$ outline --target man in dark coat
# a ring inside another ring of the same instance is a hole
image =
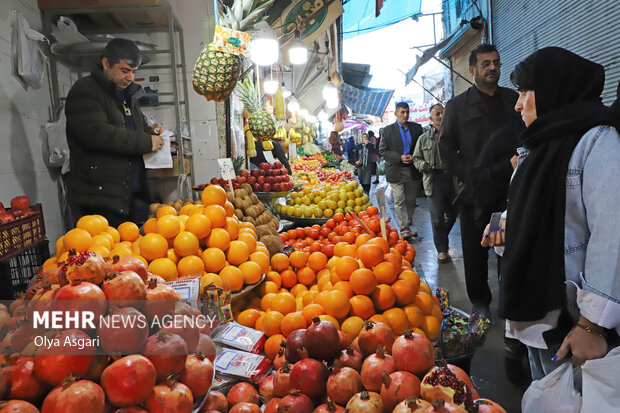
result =
[[[411,231],[412,220],[415,210],[416,197],[421,185],[421,174],[413,166],[412,154],[419,136],[423,133],[423,128],[415,122],[409,122],[409,107],[407,103],[401,102],[396,105],[396,115],[397,121],[383,129],[379,149],[380,154],[385,159],[386,179],[390,184],[393,194],[396,214],[401,236],[405,238],[417,236],[417,231]]]
[[[486,223],[475,220],[475,203],[473,185],[470,171],[491,134],[519,116],[514,109],[518,96],[515,91],[498,86],[501,65],[499,55],[494,45],[482,44],[472,50],[469,59],[469,70],[475,85],[448,102],[445,109],[439,141],[439,150],[441,158],[447,166],[450,173],[460,181],[461,185],[457,194],[459,209],[464,264],[467,292],[474,309],[485,315],[490,315],[489,307],[492,298],[488,283],[488,248],[483,248],[480,244],[480,233],[484,230]]]
[[[125,221],[132,221],[140,224],[147,219],[149,199],[143,155],[161,149],[164,140],[148,126],[136,100],[144,93],[141,86],[133,82],[134,74],[141,61],[139,49],[132,41],[120,38],[109,41],[105,48],[100,67],[89,76],[77,81],[68,93],[65,110],[67,121],[66,131],[70,154],[70,173],[68,177],[68,201],[72,208],[75,220],[84,215],[99,214],[107,218],[110,225],[116,226]]]

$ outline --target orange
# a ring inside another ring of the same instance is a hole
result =
[[[440,306],[436,305],[433,305],[431,312],[430,316],[431,315],[435,317],[440,321],[443,319],[443,315]]]
[[[193,276],[197,277],[202,276],[205,270],[205,266],[201,258],[193,255],[189,255],[184,257],[180,259],[177,265],[178,271],[180,277]]]
[[[166,238],[169,239],[176,237],[179,233],[181,229],[181,223],[177,216],[171,215],[165,215],[158,219],[156,224],[157,228],[157,232]]]
[[[307,305],[303,308],[301,312],[309,326],[312,322],[313,318],[322,315],[326,314],[325,310],[320,304],[316,303],[312,303]]]
[[[308,266],[315,271],[319,271],[325,268],[328,260],[327,256],[321,252],[313,252],[308,258]]]
[[[280,288],[282,283],[282,278],[279,272],[273,271],[268,271],[266,275],[266,281],[270,281],[274,282],[277,286],[277,288]]]
[[[334,283],[333,284],[333,289],[342,291],[346,294],[348,298],[354,297],[354,293],[348,281],[338,281]]]
[[[248,232],[240,232],[238,235],[237,240],[245,242],[248,247],[250,254],[256,251],[257,241],[257,240],[256,236]]]
[[[63,242],[64,247],[65,251],[75,250],[80,253],[86,251],[92,244],[92,236],[86,229],[76,228],[69,231],[64,235]]]
[[[110,251],[110,256],[112,256],[117,255],[121,257],[128,256],[132,255],[132,251],[129,247],[121,246],[120,244],[116,246]]]
[[[281,342],[287,338],[281,334],[275,334],[268,338],[265,343],[264,347],[265,355],[272,360],[277,356],[278,351],[281,347]],[[254,328],[254,325],[250,327]]]
[[[396,279],[398,274],[397,273],[396,268],[391,262],[385,261],[378,264],[373,268],[373,272],[376,278],[378,283],[388,284],[392,284]]]
[[[264,333],[268,336],[272,336],[277,334],[281,334],[281,330],[280,326],[281,322],[284,316],[281,312],[275,311],[269,310],[271,311],[266,311],[262,318],[262,326]]]
[[[288,337],[290,333],[298,329],[304,329],[308,326],[306,320],[301,312],[291,312],[293,313],[286,314],[281,321],[280,326],[281,331],[283,335]]]
[[[218,185],[209,185],[201,192],[201,200],[204,205],[212,205],[216,204],[222,206],[227,202],[226,193],[222,187]]]
[[[182,206],[179,211],[179,216],[181,215],[185,215],[189,216],[191,210],[194,205],[189,203]]]
[[[91,245],[99,245],[109,249],[113,248],[113,243],[109,238],[109,237],[103,235],[103,234],[99,234],[94,236],[93,235]]]
[[[292,270],[285,270],[279,275],[281,275],[282,283],[282,287],[289,288],[293,287],[297,282],[297,274]]]
[[[431,313],[433,305],[433,301],[430,295],[424,292],[419,291],[414,297],[412,303],[418,307],[422,312],[423,314],[428,315]]]
[[[361,234],[356,238],[355,243],[356,247],[358,247],[364,244],[369,241],[372,237],[368,234]]]
[[[266,294],[271,293],[275,293],[278,291],[279,287],[274,282],[270,281],[266,281],[260,285],[260,295],[263,296]]]
[[[262,321],[263,319],[264,314],[260,314],[262,315],[258,318],[254,327],[254,329],[261,331],[263,331]],[[281,336],[281,334],[277,334],[280,336]]]
[[[373,293],[372,297],[376,310],[386,310],[393,307],[396,300],[396,296],[394,292],[389,285],[385,284],[379,284]]]
[[[271,307],[271,303],[272,299],[276,296],[276,293],[267,293],[261,298],[261,302],[260,307],[262,311],[268,311]]]
[[[206,238],[206,246],[210,248],[218,248],[223,251],[225,251],[229,248],[230,242],[230,237],[227,231],[221,228],[213,228],[210,233]]]
[[[178,216],[177,212],[175,208],[169,205],[165,205],[161,207],[160,207],[157,212],[156,214],[156,218],[160,219],[159,218],[165,215],[171,215]]]
[[[396,300],[399,306],[403,306],[411,303],[414,299],[416,292],[412,284],[408,280],[400,279],[393,283],[391,287],[394,292],[396,296]]]
[[[308,267],[302,267],[304,268],[300,268],[297,272],[297,276],[299,283],[304,284],[302,285],[308,286],[312,284],[316,279],[316,275],[313,269]]]
[[[323,287],[326,283],[330,283],[330,278],[329,274],[321,277],[317,280],[317,289],[320,291],[322,291]]]
[[[296,305],[295,298],[291,293],[279,293],[275,295],[271,301],[271,309],[279,312],[284,315],[296,311]]]
[[[314,290],[310,290],[302,296],[302,303],[305,307],[306,306],[313,303],[315,299],[319,292]]]
[[[228,265],[221,269],[219,274],[223,281],[224,287],[232,291],[242,290],[244,282],[244,277],[240,269],[234,266]]]
[[[203,214],[204,211],[204,207],[201,205],[192,205],[189,210],[189,214],[187,215]]]
[[[337,274],[334,269],[334,271],[330,271],[330,281],[334,286],[336,283],[341,281]]]
[[[386,254],[390,252],[390,246],[388,241],[381,237],[375,237],[369,241],[369,244],[376,245],[380,247],[382,249],[384,254]]]
[[[261,268],[261,274],[266,273],[269,271],[270,264],[269,263],[269,257],[268,255],[264,253],[259,251],[254,251],[256,252],[251,253],[248,260],[258,263]]]
[[[117,243],[120,242],[120,235],[117,229],[113,227],[109,226],[108,227],[106,230],[107,233],[111,235],[113,239],[113,243]]]
[[[55,249],[56,253],[55,254],[57,257],[61,255],[65,252],[64,243],[64,236],[62,236],[56,241],[55,245]]]
[[[403,308],[406,314],[410,324],[410,325],[413,328],[421,327],[424,316],[420,309],[413,304],[409,304],[411,305],[407,305]]]
[[[289,267],[289,257],[282,253],[275,253],[271,258],[271,265],[273,269],[274,270],[279,272],[283,271]]]
[[[375,314],[368,319],[374,322],[381,323],[391,328],[392,328],[390,322],[384,315],[380,314]]]
[[[98,244],[94,244],[86,251],[91,252],[93,252],[105,258],[110,256],[110,249],[102,245]]]
[[[263,242],[258,241],[256,244],[256,251],[262,252],[266,254],[268,256],[270,256],[270,254],[266,246]]]
[[[252,284],[256,283],[260,280],[262,273],[260,266],[258,263],[251,261],[247,261],[242,263],[239,267],[243,275],[245,284]]]
[[[425,333],[427,337],[431,340],[435,340],[439,336],[441,325],[440,321],[435,317],[431,315],[425,315],[423,319],[420,327]]]
[[[233,239],[234,240],[238,238],[239,230],[239,226],[238,221],[234,218],[227,217],[226,219],[226,223],[224,227],[229,234],[232,240]]]
[[[157,232],[156,221],[157,223],[157,218],[150,218],[144,223],[143,228],[144,235],[145,234]]]
[[[431,296],[433,295],[430,288],[426,283],[422,282],[420,282],[419,291],[425,292]]]
[[[349,280],[352,290],[357,294],[368,295],[374,292],[377,285],[376,279],[372,271],[366,268],[354,270],[351,275]]]
[[[408,319],[404,310],[400,308],[396,307],[384,311],[382,315],[388,320],[393,331],[395,335],[400,335],[410,327]]]
[[[208,286],[209,285],[214,285],[220,288],[224,288],[224,284],[222,279],[218,274],[212,273],[205,273],[201,278],[200,283],[201,295],[201,297],[204,292],[204,288]]]
[[[201,254],[203,262],[204,262],[206,271],[215,273],[220,271],[226,264],[226,257],[224,253],[221,249],[217,248],[207,248]]]
[[[139,246],[142,257],[143,256],[150,261],[154,260],[158,258],[162,258],[166,256],[168,248],[168,243],[166,239],[160,234],[156,233],[149,233],[142,237],[140,240]]]
[[[180,258],[176,253],[174,249],[175,248],[170,248],[167,250],[166,257],[172,260],[175,264],[178,263],[178,262]]]
[[[178,271],[177,266],[174,262],[167,258],[157,258],[149,264],[148,268],[153,274],[158,275],[168,281],[176,280],[178,276]]]
[[[226,211],[227,217],[233,217],[235,208],[234,208],[233,204],[228,201],[226,201],[224,205],[224,207]]]
[[[298,269],[306,266],[306,265],[308,261],[308,254],[302,251],[295,251],[290,254],[289,258],[289,262],[291,266]]]
[[[345,242],[341,241],[342,242],[337,242],[334,246],[334,256],[339,257],[341,257],[345,255],[344,253],[345,249],[349,244]]]
[[[56,257],[52,257],[48,259],[43,263],[43,269],[42,267],[43,272],[46,272],[48,270],[57,266],[57,259]]]
[[[226,223],[226,219],[227,217],[225,209],[221,206],[216,204],[217,205],[209,205],[204,208],[203,214],[208,217],[210,221],[213,228],[221,228],[225,227]]]
[[[340,257],[336,263],[335,268],[338,276],[340,280],[347,281],[349,280],[352,273],[360,268],[358,261],[354,258],[350,257]]]
[[[427,337],[425,332],[420,328],[412,328],[411,331],[413,333],[418,334],[424,337]]]
[[[97,216],[93,215],[85,215],[80,218],[76,224],[76,228],[79,228],[87,231],[92,237],[102,232],[106,231],[107,227],[107,221],[106,222],[106,227],[103,227],[103,222]]]
[[[368,243],[361,246],[357,249],[355,257],[361,260],[363,264],[366,268],[371,268],[382,262],[385,252],[380,246],[373,244]]]
[[[307,287],[305,285],[301,284],[297,284],[291,288],[290,291],[296,298],[302,293],[304,293],[308,291]]]
[[[365,320],[369,319],[375,312],[373,301],[368,296],[364,295],[356,295],[350,298],[350,315],[357,316]]]
[[[174,239],[174,248],[176,253],[180,256],[184,257],[189,255],[193,255],[197,253],[199,248],[199,241],[197,237],[192,233],[187,231],[183,231],[178,234]]]
[[[185,223],[185,230],[191,232],[195,234],[197,238],[201,239],[209,235],[211,231],[211,223],[208,217],[202,214],[196,214],[190,216]]]
[[[261,315],[259,311],[255,309],[246,309],[239,314],[236,321],[240,324],[247,327],[253,328],[255,325],[257,320]]]
[[[385,262],[389,262],[392,263],[397,273],[401,272],[402,263],[401,265],[402,260],[400,257],[395,254],[390,252],[390,253],[386,254],[384,258],[385,258]]]
[[[340,290],[331,290],[325,297],[322,301],[321,305],[323,306],[327,314],[331,315],[337,319],[346,317],[349,312],[350,306],[349,298],[346,293]]]
[[[334,317],[328,314],[323,314],[325,315],[320,315],[319,318],[322,321],[329,321],[335,325],[337,329],[340,329],[340,326],[338,320]]]
[[[320,291],[329,291],[333,289],[333,284],[329,281],[327,282],[322,284]]]
[[[240,222],[239,224],[240,230],[239,228],[239,233],[246,233],[252,235],[256,240],[257,236],[257,235],[255,227],[252,223],[246,222]]]
[[[348,243],[349,244],[355,244],[356,241],[356,237],[355,233],[351,232],[346,232],[343,236],[343,241]]]
[[[413,289],[417,292],[419,289],[420,284],[420,280],[417,274],[413,271],[409,269],[407,270],[403,270],[398,277],[398,279],[403,279],[409,281],[412,285]]]
[[[226,255],[228,262],[233,265],[239,265],[247,261],[249,256],[249,250],[247,246],[244,242],[235,240],[231,241],[228,249]]]
[[[341,331],[345,333],[349,339],[350,342],[358,336],[364,325],[364,320],[360,317],[356,316],[352,316],[343,321],[341,327]]]

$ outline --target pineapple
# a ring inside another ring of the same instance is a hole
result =
[[[227,99],[234,89],[241,70],[241,56],[209,49],[209,46],[205,46],[196,62],[192,76],[192,84],[195,91],[204,96],[208,100],[223,101]],[[263,19],[264,11],[276,0],[235,0],[231,7],[224,6],[224,12],[218,10],[219,22],[221,26],[241,31],[248,31],[259,21]]]
[[[271,115],[261,107],[259,93],[252,79],[246,78],[244,82],[237,85],[237,91],[240,99],[244,104],[250,115],[248,119],[248,123],[249,129],[253,136],[260,141],[268,141],[273,137],[276,131],[275,123]]]

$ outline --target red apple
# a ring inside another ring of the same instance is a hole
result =
[[[250,172],[246,169],[241,169],[239,172],[240,175],[246,178],[250,176]]]
[[[257,178],[255,176],[251,176],[247,178],[247,183],[251,185],[255,184],[257,182]]]
[[[262,175],[257,178],[257,182],[259,185],[263,185],[265,182],[265,178],[266,180],[265,176],[262,176]]]
[[[273,185],[275,182],[275,177],[271,176],[269,176],[265,178],[265,182],[271,185]]]
[[[222,178],[220,178],[219,180],[218,178],[218,184],[221,186],[225,186],[223,185],[227,184],[227,181]]]
[[[218,183],[218,178],[214,177],[210,180],[210,184],[217,185]]]
[[[259,168],[262,170],[269,170],[270,168],[270,164],[268,163],[260,163]]]
[[[264,183],[262,186],[263,193],[264,192],[270,192],[272,188],[271,189],[271,184],[267,183]]]
[[[273,167],[274,169],[278,169],[282,168],[282,164],[280,162],[276,161],[275,163],[274,161]]]
[[[272,190],[275,192],[280,192],[281,190],[281,184],[279,183],[275,183],[274,185],[273,183]]]
[[[237,182],[234,182],[233,185],[233,189],[241,189],[241,185]]]
[[[259,183],[254,183],[253,185],[252,183],[252,188],[253,192],[261,192],[261,185],[257,184]]]
[[[244,176],[239,176],[237,179],[238,183],[241,184],[245,183],[247,182],[247,178]]]
[[[5,211],[1,212],[0,213],[0,223],[5,224],[11,222],[13,222],[15,219],[13,215]]]

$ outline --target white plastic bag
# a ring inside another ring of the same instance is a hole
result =
[[[173,133],[168,130],[164,130],[164,132],[159,135],[163,140],[163,146],[159,150],[143,155],[144,163],[146,169],[154,169],[173,168],[173,162],[171,152],[171,148],[170,144]]]
[[[66,118],[63,105],[61,107],[58,113],[58,120],[55,122],[49,122],[44,126],[41,134],[42,142],[43,157],[48,167],[61,168],[61,174],[65,174],[70,171],[70,153],[66,136]]]
[[[603,358],[587,361],[582,367],[583,385],[583,401],[581,413],[595,412],[600,413],[617,412],[620,405],[620,347],[616,347]]]
[[[523,396],[521,405],[523,413],[580,413],[582,403],[581,396],[574,388],[574,377],[573,367],[570,362],[566,362],[540,380],[532,382]]]
[[[11,13],[11,56],[13,63],[13,73],[26,89],[32,87],[37,89],[41,87],[47,61],[46,57],[39,47],[38,42],[43,41],[48,41],[46,37],[40,33],[32,29],[24,16],[14,9]]]

